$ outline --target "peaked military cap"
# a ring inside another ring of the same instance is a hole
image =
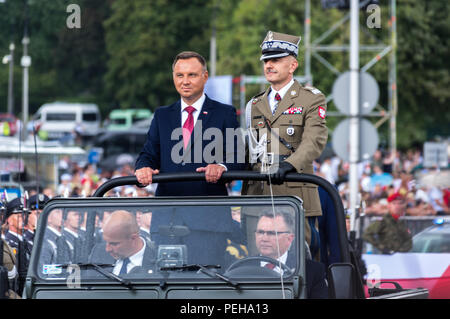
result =
[[[39,209],[43,209],[46,204],[49,200],[49,197],[44,194],[35,194],[29,198],[27,203],[27,207],[32,210]]]
[[[266,59],[273,58],[284,57],[289,55],[298,56],[298,46],[302,37],[296,36],[276,32],[268,31],[266,36],[261,45],[262,51],[261,61]]]
[[[23,208],[22,199],[20,198],[14,198],[14,199],[7,203],[6,206],[6,213],[4,217],[3,222],[7,222],[6,221],[11,215],[19,213],[22,213],[22,209],[20,208]]]

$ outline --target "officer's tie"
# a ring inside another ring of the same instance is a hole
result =
[[[184,148],[186,149],[192,132],[194,125],[194,119],[192,114],[196,109],[192,106],[187,106],[184,110],[188,112],[188,116],[183,126],[183,127],[182,131],[183,135]]]
[[[122,275],[127,274],[127,265],[129,264],[130,260],[128,257],[124,259],[123,260],[123,261],[121,269],[119,273],[119,275]]]
[[[273,116],[274,115],[276,111],[280,100],[281,100],[281,95],[280,97],[279,93],[277,93],[276,92],[275,97],[276,105],[275,103],[274,108],[272,112]]]

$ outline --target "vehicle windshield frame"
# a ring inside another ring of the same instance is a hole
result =
[[[39,268],[39,260],[49,213],[55,209],[62,209],[66,211],[70,209],[95,211],[93,210],[97,209],[105,210],[109,208],[114,209],[118,207],[125,207],[133,211],[141,207],[160,207],[175,206],[179,207],[192,206],[254,206],[263,205],[268,207],[272,205],[272,201],[270,196],[242,196],[238,197],[222,196],[214,197],[163,197],[141,198],[106,197],[98,198],[91,197],[87,198],[55,198],[49,201],[40,216],[38,221],[35,239],[35,243],[39,243],[34,248],[32,253],[28,275],[35,283],[44,284],[60,283],[66,281],[68,277],[46,278],[40,275]],[[295,277],[299,276],[305,278],[305,268],[304,253],[305,249],[304,238],[304,213],[302,205],[302,200],[297,197],[291,196],[275,196],[273,200],[275,207],[278,205],[287,205],[293,208],[295,213],[295,238],[301,239],[294,241],[293,245],[296,252],[296,267],[294,272],[287,276],[283,276],[283,282],[290,282]],[[166,282],[184,282],[191,283],[195,280],[198,283],[220,282],[225,285],[226,282],[215,279],[210,276],[204,275],[196,278],[182,277],[168,278]],[[262,276],[253,278],[232,278],[239,283],[252,282],[279,282],[281,278],[267,278]],[[85,279],[82,278],[81,283],[95,284],[95,283],[116,285],[117,283],[107,278]],[[154,280],[142,278],[128,278],[134,283],[150,283],[153,281],[158,282],[162,279],[159,277]]]

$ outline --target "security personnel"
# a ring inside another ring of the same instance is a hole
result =
[[[12,249],[15,255],[17,256],[17,252],[19,248],[19,244],[23,239],[23,232],[24,224],[22,212],[22,204],[20,198],[16,198],[11,201],[7,203],[6,215],[4,221],[8,224],[8,229],[5,234],[4,237],[5,240]]]
[[[46,204],[49,200],[49,197],[44,194],[36,194],[31,196],[27,202],[27,207],[29,211],[28,222],[25,226],[25,230],[23,236],[26,242],[27,252],[31,253],[33,247],[35,231],[37,223],[39,216]]]
[[[284,176],[289,172],[313,174],[313,160],[320,156],[327,142],[328,134],[325,117],[327,108],[325,97],[318,89],[308,86],[302,86],[294,79],[293,75],[298,66],[297,56],[300,37],[269,31],[261,45],[262,55],[260,59],[264,64],[264,73],[267,80],[271,85],[263,92],[255,96],[246,105],[246,120],[247,128],[256,133],[256,141],[267,133],[267,153],[273,153],[272,160],[279,163],[277,170],[270,173],[272,186],[272,194],[277,195],[296,195],[302,199],[306,218],[305,229],[306,239],[311,249],[319,247],[318,223],[317,217],[321,215],[321,209],[317,186],[312,184],[288,182],[282,184]],[[242,193],[252,195],[271,194],[270,187],[259,181],[250,181],[244,184]],[[260,171],[261,163],[251,163],[252,170]]]
[[[412,247],[412,236],[405,223],[401,220],[399,218],[405,215],[406,207],[405,197],[398,192],[391,195],[387,198],[388,204],[388,213],[385,214],[382,219],[372,223],[364,230],[363,239],[371,244],[384,254],[390,254],[396,252],[408,252]]]
[[[24,285],[30,257],[30,252],[27,251],[26,247],[26,243],[23,237],[24,223],[24,219],[27,219],[28,210],[23,208],[23,204],[20,198],[16,198],[6,204],[7,207],[5,220],[8,226],[8,230],[5,234],[4,239],[11,248],[16,259],[16,265],[18,273],[18,279],[17,286],[14,290],[21,295]]]
[[[2,265],[6,268],[7,272],[8,281],[8,286],[4,296],[0,296],[0,299],[4,298],[15,299],[21,298],[12,290],[8,287],[15,287],[15,280],[17,279],[18,275],[17,269],[15,263],[16,265],[16,259],[14,254],[11,248],[4,239],[0,239],[2,242],[3,258]],[[0,289],[2,291],[4,289]]]

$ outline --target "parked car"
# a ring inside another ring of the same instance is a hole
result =
[[[17,133],[18,127],[18,120],[15,115],[7,113],[0,113],[0,135],[7,136],[13,136]]]
[[[441,218],[437,218],[434,225],[429,227],[418,233],[413,238],[413,247],[408,253],[380,254],[364,254],[363,258],[366,264],[368,271],[368,279],[369,288],[380,282],[396,282],[404,288],[426,288],[429,292],[429,298],[434,299],[450,299],[450,219]],[[390,284],[381,284],[385,287]]]

